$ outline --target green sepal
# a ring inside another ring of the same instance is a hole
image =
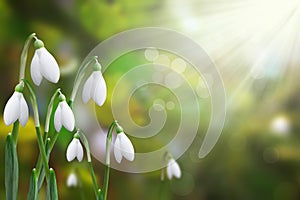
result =
[[[47,200],[58,200],[57,184],[56,180],[55,171],[51,168],[50,167],[49,181],[48,179],[47,186]]]
[[[60,93],[59,97],[59,101],[62,102],[62,101],[66,101],[66,98],[64,94]]]
[[[25,83],[21,82],[15,86],[15,91],[21,93],[23,93],[24,88],[24,84]]]
[[[32,174],[31,174],[29,187],[28,200],[37,200],[38,198],[38,183],[37,172],[35,168],[32,170]]]
[[[36,39],[36,41],[34,43],[34,48],[37,49],[44,47],[44,44],[42,40],[38,39]]]
[[[6,140],[5,151],[5,179],[6,195],[6,199],[9,200],[15,200],[17,199],[18,191],[18,182],[19,180],[18,175],[19,177],[18,160],[16,146],[14,142],[13,141],[12,135],[9,133],[7,136]]]
[[[94,63],[93,70],[96,71],[101,71],[101,67],[102,68],[100,63],[96,60],[95,65]]]
[[[80,139],[80,136],[77,131],[73,136],[73,138]]]
[[[117,134],[124,132],[123,128],[121,126],[117,124],[116,131]]]

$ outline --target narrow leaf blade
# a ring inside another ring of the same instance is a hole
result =
[[[50,169],[49,180],[47,184],[47,200],[56,200],[58,199],[57,184],[56,179],[55,172],[52,168]]]
[[[34,168],[32,171],[32,173],[30,179],[30,183],[28,196],[28,200],[37,200],[38,198],[38,182],[36,169]]]
[[[15,200],[17,199],[18,189],[18,176],[19,172],[18,167],[18,159],[17,155],[16,146],[13,141],[12,135],[9,133],[6,139],[5,152],[5,179],[6,195],[6,199],[9,200]]]

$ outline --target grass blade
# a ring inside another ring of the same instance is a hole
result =
[[[16,146],[13,141],[12,135],[9,133],[7,136],[6,140],[5,151],[5,179],[6,195],[6,199],[9,200],[15,200],[17,199],[18,191],[18,181],[19,181],[18,177],[19,173],[18,166],[18,159],[17,155]]]
[[[47,184],[47,200],[58,200],[58,196],[57,187],[56,178],[54,170],[51,167],[50,169],[49,180]]]
[[[37,184],[38,182],[36,169],[34,168],[32,171],[32,173],[30,179],[30,183],[28,196],[28,200],[37,200],[38,198],[38,186]]]

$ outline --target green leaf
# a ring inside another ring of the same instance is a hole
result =
[[[32,173],[30,179],[30,183],[28,196],[28,200],[37,200],[38,198],[38,186],[37,184],[38,182],[36,169],[34,168],[32,171]]]
[[[98,193],[97,200],[103,200],[103,193],[99,188]]]
[[[17,199],[18,191],[18,177],[19,173],[18,166],[18,159],[17,155],[16,146],[13,141],[12,135],[9,133],[7,136],[6,140],[5,151],[5,179],[6,195],[6,199],[9,200],[15,200]]]
[[[51,168],[50,167],[49,181],[48,179],[47,188],[47,200],[57,200],[58,198],[57,186],[55,173],[53,169]]]

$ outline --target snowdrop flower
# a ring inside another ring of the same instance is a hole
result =
[[[30,70],[32,79],[34,83],[38,86],[39,86],[42,80],[42,77],[44,77],[51,82],[56,83],[58,82],[60,75],[59,67],[55,59],[47,50],[44,46],[43,42],[40,40],[36,39],[34,43],[35,49],[36,49],[31,63],[31,67]]]
[[[75,124],[75,120],[74,115],[71,109],[67,103],[66,100],[65,96],[62,94],[60,94],[59,97],[60,102],[59,103],[55,112],[54,117],[54,123],[56,131],[58,132],[61,130],[62,126],[63,125],[67,130],[72,131],[73,131]]]
[[[167,170],[167,176],[169,180],[171,180],[173,176],[177,178],[180,178],[181,176],[181,170],[177,162],[172,158],[168,161]]]
[[[96,103],[98,106],[102,106],[106,100],[107,92],[106,84],[101,72],[101,65],[100,65],[97,60],[96,63],[94,66],[94,70],[85,83],[83,87],[82,95],[82,99],[84,103],[86,103],[91,99],[93,99]]]
[[[80,163],[82,161],[83,157],[83,148],[81,144],[79,139],[80,137],[78,133],[75,133],[73,139],[68,146],[66,154],[67,161],[70,162],[73,160],[77,157],[77,159]]]
[[[23,93],[23,89],[24,87],[22,82],[15,87],[15,91],[8,101],[4,109],[4,121],[7,126],[11,125],[12,124],[16,121],[19,120],[19,122],[23,125],[21,126],[25,126],[28,120],[29,111],[28,110],[28,106],[24,98]]]
[[[123,157],[125,157],[127,160],[132,161],[134,160],[134,148],[131,142],[127,136],[125,134],[120,126],[119,125],[116,129],[117,135],[114,145],[114,152],[115,158],[118,163],[121,163]]]
[[[67,186],[70,187],[76,187],[78,184],[77,176],[73,173],[72,173],[68,176],[67,181]]]

